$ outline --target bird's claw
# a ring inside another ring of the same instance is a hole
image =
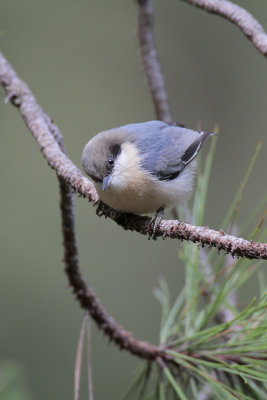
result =
[[[151,239],[156,240],[156,232],[162,220],[164,213],[164,208],[160,207],[156,212],[154,217],[152,219],[149,225],[149,230],[148,237],[149,241]],[[150,234],[150,229],[152,228],[152,234]]]

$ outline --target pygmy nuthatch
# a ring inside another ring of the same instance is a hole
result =
[[[118,211],[138,214],[142,214],[155,212],[163,214],[165,208],[174,206],[179,202],[187,200],[192,192],[197,163],[195,158],[207,138],[212,133],[199,132],[158,121],[151,121],[142,123],[131,124],[99,133],[86,144],[82,156],[82,165],[87,175],[93,180],[100,199],[105,203]]]

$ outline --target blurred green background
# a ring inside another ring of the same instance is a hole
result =
[[[20,384],[25,390],[25,399],[72,399],[74,360],[82,313],[67,285],[63,271],[58,186],[54,172],[49,169],[16,109],[4,103],[4,93],[1,88],[0,117],[1,126],[0,145],[1,206],[0,360],[3,365],[13,366],[23,378]],[[28,84],[42,106],[61,129],[70,158],[80,167],[80,154],[86,142],[99,131],[132,122],[148,121],[155,118],[140,59],[136,35],[136,20],[137,8],[134,1],[53,0],[0,0],[0,48],[18,73]],[[175,119],[195,129],[200,120],[204,130],[212,130],[216,122],[221,126],[207,204],[206,225],[217,228],[229,207],[257,143],[262,140],[263,146],[243,198],[239,221],[245,217],[266,191],[267,62],[237,28],[223,19],[206,13],[177,0],[156,1],[156,40]],[[97,217],[93,208],[85,199],[77,198],[77,229],[81,262],[84,273],[110,314],[138,338],[157,343],[160,309],[152,293],[160,275],[165,275],[174,295],[183,285],[183,266],[176,255],[182,244],[169,240],[150,241],[135,233],[125,232],[109,220]],[[108,343],[107,339],[94,326],[92,335],[94,392],[96,399],[118,399],[133,376],[138,360]],[[267,5],[265,0],[251,1],[237,1],[252,12],[267,30]],[[249,299],[257,293],[257,280],[247,283],[244,299]],[[84,375],[81,398],[87,398],[86,380]]]

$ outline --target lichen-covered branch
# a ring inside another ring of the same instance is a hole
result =
[[[51,168],[55,170],[58,176],[71,186],[73,190],[88,198],[89,201],[96,202],[98,199],[94,186],[81,172],[63,152],[51,132],[51,123],[49,119],[41,108],[25,83],[18,78],[15,72],[0,52],[0,81],[7,93],[7,97],[19,110],[25,122],[38,144],[43,154]],[[186,223],[174,220],[163,220],[155,233],[155,237],[159,237],[186,240],[199,243],[202,246],[216,247],[218,250],[222,250],[234,256],[238,256],[257,259],[267,259],[267,244],[254,242],[228,235],[221,231],[215,231],[205,227],[194,226]],[[101,207],[101,213],[117,222],[121,226],[125,229],[135,231],[145,235],[152,235],[151,218],[120,213],[103,204]]]
[[[132,334],[119,325],[104,309],[84,278],[79,267],[78,252],[75,235],[74,220],[73,196],[71,192],[71,188],[60,177],[61,208],[62,218],[62,226],[64,241],[64,247],[65,253],[64,255],[65,269],[70,284],[76,297],[82,308],[88,311],[100,329],[116,344],[122,349],[126,349],[131,353],[146,359],[154,359],[158,357],[163,357],[166,361],[171,358],[162,352],[162,349],[145,342],[139,341],[133,338]]]
[[[114,343],[120,347],[142,358],[155,361],[162,365],[162,361],[166,363],[173,363],[173,359],[163,346],[155,346],[142,341],[138,341],[127,331],[115,322],[113,318],[107,314],[83,277],[79,267],[74,218],[73,190],[95,203],[98,199],[95,189],[91,183],[71,161],[65,154],[62,135],[58,129],[38,104],[25,83],[21,81],[0,52],[0,81],[6,91],[7,96],[6,100],[17,106],[29,129],[33,135],[49,165],[56,171],[60,183],[62,226],[64,241],[64,254],[65,270],[74,293],[82,308],[88,310],[100,329],[104,331]],[[202,246],[207,245],[227,252],[233,255],[251,258],[262,258],[267,259],[267,245],[248,241],[203,227],[198,227],[177,221],[162,221],[155,235],[197,242]],[[144,58],[148,54],[147,63],[144,62],[148,79],[151,64],[152,68],[149,85],[155,105],[158,118],[167,121],[171,121],[171,115],[163,77],[154,47],[154,41],[152,27],[152,20],[149,20],[151,1],[138,1],[142,9],[139,15],[140,29],[144,29],[142,35],[147,36],[143,43]],[[149,218],[119,213],[100,202],[97,213],[111,218],[125,229],[134,230],[143,234],[152,234],[152,229]],[[159,85],[155,84],[158,79]]]
[[[166,361],[171,360],[170,356],[163,352],[162,348],[134,339],[131,333],[127,331],[116,322],[104,309],[82,275],[79,264],[78,250],[75,229],[74,201],[73,197],[72,188],[84,196],[88,197],[90,201],[97,201],[96,193],[92,185],[71,162],[66,155],[61,133],[57,127],[37,103],[36,100],[29,90],[26,84],[19,79],[11,67],[0,52],[0,80],[6,91],[8,100],[18,107],[26,123],[41,149],[49,164],[57,173],[60,186],[60,202],[64,251],[64,255],[65,271],[74,293],[82,308],[88,311],[100,329],[115,343],[122,349],[126,349],[133,354],[149,360],[158,358],[162,358]]]
[[[222,250],[234,256],[241,257],[245,257],[251,259],[267,259],[267,243],[261,243],[250,241],[230,235],[227,235],[223,230],[217,231],[213,230],[207,227],[196,226],[175,220],[163,220],[155,233],[155,238],[159,237],[186,240],[198,243],[202,246],[215,247],[218,251]],[[119,213],[102,203],[100,215],[104,215],[112,219],[125,229],[128,230],[136,231],[142,234],[149,234],[151,237],[153,232],[153,227],[150,223],[151,219],[147,217],[136,216],[128,214]]]
[[[260,23],[247,11],[241,7],[229,1],[225,0],[181,0],[202,9],[210,13],[216,14],[230,21],[235,25],[249,38],[260,53],[267,57],[267,35]]]
[[[165,86],[164,77],[162,73],[155,45],[155,40],[153,30],[154,11],[153,0],[137,0],[139,5],[138,14],[138,37],[142,60],[148,84],[151,93],[153,104],[154,102],[155,113],[158,119],[168,123],[173,121],[170,109],[167,92]]]

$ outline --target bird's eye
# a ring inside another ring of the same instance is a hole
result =
[[[114,160],[111,158],[108,159],[108,164],[111,166],[115,165],[114,164]]]

